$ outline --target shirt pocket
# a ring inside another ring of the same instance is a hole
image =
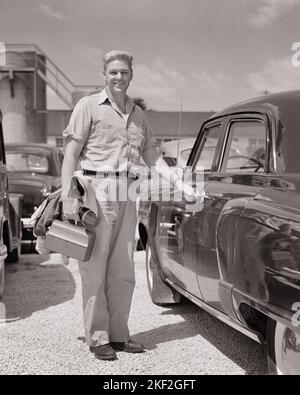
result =
[[[110,147],[117,146],[121,144],[123,139],[124,139],[123,135],[122,130],[121,128],[106,121],[107,122],[102,122],[97,124],[96,129],[96,139],[99,146],[106,147]]]

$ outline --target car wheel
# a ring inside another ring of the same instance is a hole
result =
[[[157,268],[157,265],[152,255],[151,248],[147,244],[146,253],[146,267],[147,281],[150,297],[153,303],[159,305],[175,304],[180,302],[181,296],[178,292],[162,281]]]
[[[300,333],[279,322],[274,321],[270,319],[268,322],[267,333],[267,349],[268,367],[270,374],[281,375],[300,375]]]
[[[4,262],[5,261],[1,262],[0,267],[0,298],[2,297],[4,293],[5,281],[5,266]]]

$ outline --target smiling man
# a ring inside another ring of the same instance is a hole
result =
[[[103,57],[103,71],[105,82],[105,88],[102,92],[82,98],[76,105],[64,134],[66,141],[66,147],[62,171],[62,195],[64,215],[68,218],[77,219],[77,213],[80,201],[69,193],[72,177],[75,170],[79,168],[84,176],[88,177],[97,200],[99,223],[95,229],[96,237],[94,248],[90,260],[86,262],[78,262],[82,281],[82,288],[85,332],[88,345],[97,358],[105,360],[117,359],[115,350],[136,353],[144,351],[144,346],[131,340],[128,327],[128,319],[135,282],[133,256],[136,221],[136,202],[129,199],[118,199],[116,193],[112,198],[110,191],[129,189],[130,185],[136,180],[132,170],[139,165],[141,157],[149,167],[156,166],[165,177],[175,181],[176,175],[158,155],[155,146],[155,141],[142,109],[134,103],[126,93],[133,76],[132,63],[132,56],[124,51],[111,51]]]

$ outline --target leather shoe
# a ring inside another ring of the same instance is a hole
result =
[[[144,345],[133,341],[133,340],[130,339],[129,341],[125,342],[110,342],[110,344],[114,350],[123,351],[129,353],[140,353],[144,351],[145,349]]]
[[[114,350],[110,345],[111,344],[104,344],[106,345],[99,346],[93,347],[95,346],[90,346],[90,351],[94,354],[97,359],[106,360],[113,360],[117,359],[117,356]]]

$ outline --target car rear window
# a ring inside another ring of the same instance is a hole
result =
[[[9,150],[6,154],[7,167],[9,171],[31,172],[38,173],[47,174],[49,170],[49,159],[46,155],[32,153],[14,152],[9,152]]]

